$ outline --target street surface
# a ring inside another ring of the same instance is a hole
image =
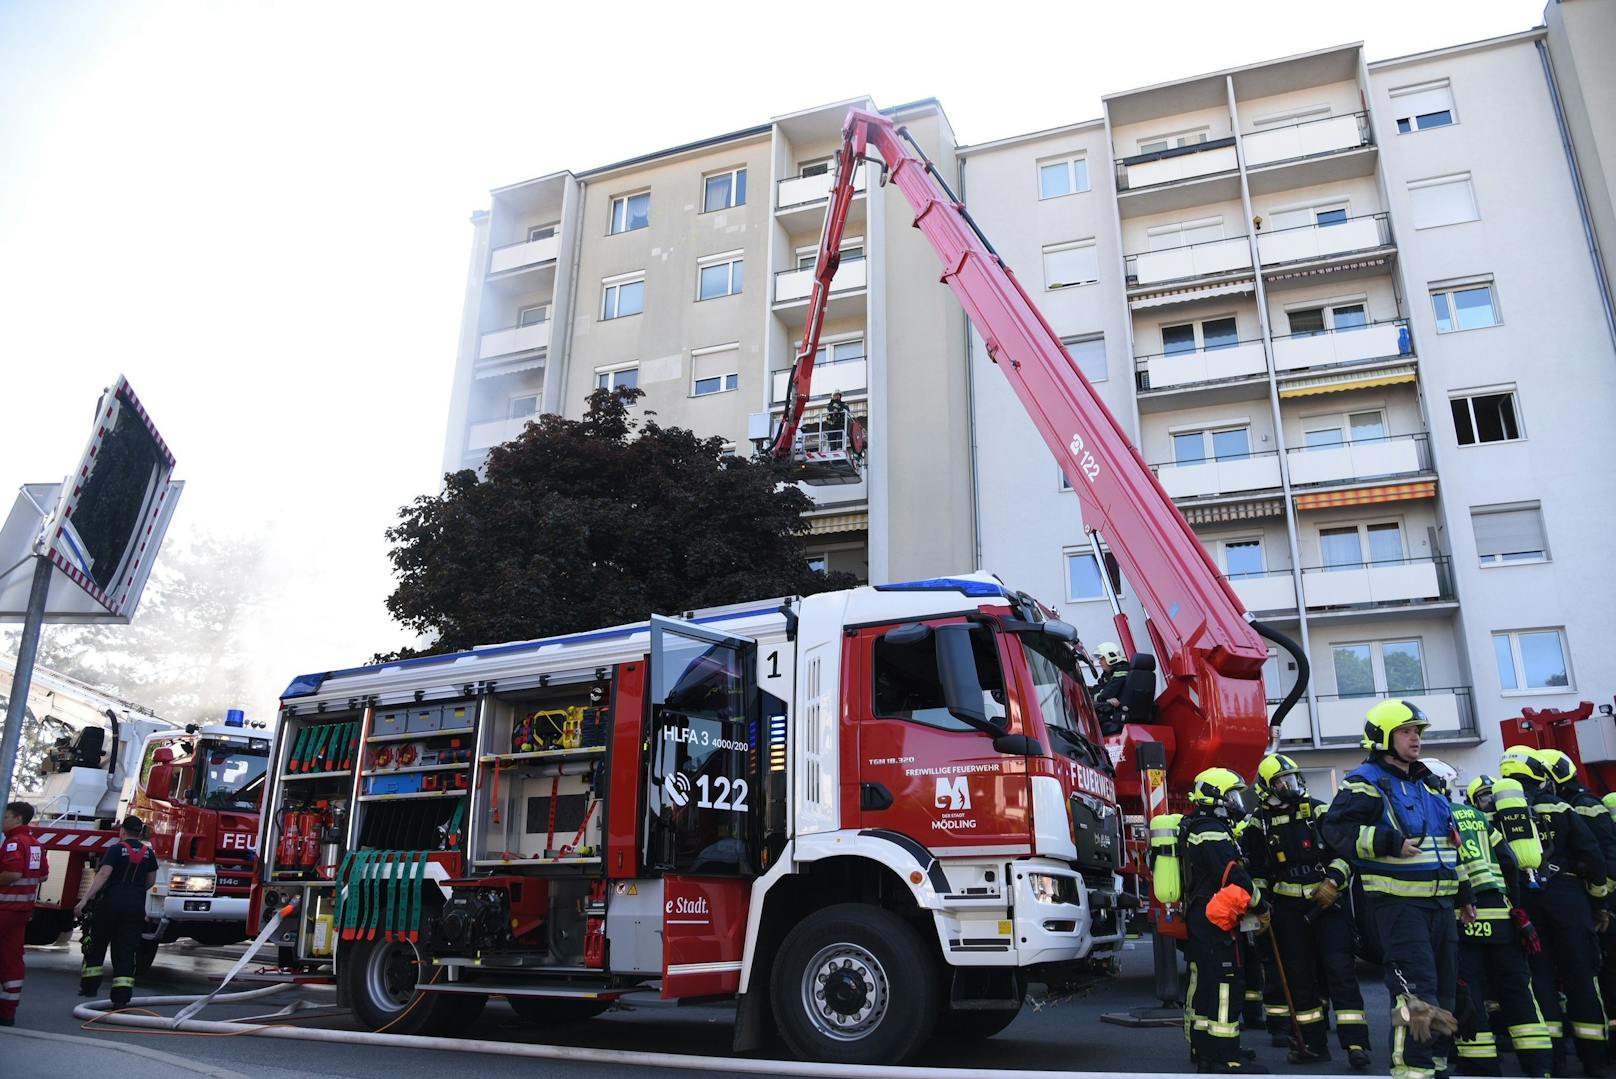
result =
[[[83,1079],[98,1072],[126,1079],[184,1079],[196,1073],[222,1079],[369,1079],[439,1079],[447,1071],[493,1079],[604,1077],[628,1071],[622,1066],[328,1043],[241,1036],[207,1036],[86,1030],[74,1016],[80,956],[77,945],[27,949],[28,972],[17,1031],[0,1030],[0,1075],[7,1079]],[[1181,1028],[1130,1029],[1100,1022],[1101,1013],[1153,1005],[1149,947],[1143,943],[1124,957],[1123,975],[1089,997],[1036,1010],[1029,1006],[1001,1035],[979,1043],[936,1040],[912,1064],[932,1067],[1154,1073],[1184,1071],[1189,1062]],[[483,1039],[689,1055],[729,1056],[733,1007],[675,1007],[657,1002],[635,1003],[574,1027],[540,1034],[525,1028],[505,1003],[493,1000],[467,1035]],[[136,996],[209,992],[238,950],[181,946],[165,945],[150,975],[138,982]],[[1372,1076],[1387,1073],[1386,995],[1377,977],[1365,967],[1364,991],[1375,1040]],[[260,1002],[210,1006],[197,1019],[227,1020],[265,1014],[280,1005]],[[1274,1073],[1287,1071],[1284,1050],[1272,1048],[1261,1033],[1248,1033],[1243,1040]],[[351,1030],[352,1020],[345,1016],[303,1021],[302,1025]],[[318,986],[302,992],[322,1007],[334,1003],[334,991]],[[1336,1051],[1329,1073],[1347,1072],[1344,1052]],[[759,1059],[758,1077],[773,1074],[766,1059]],[[27,1037],[26,1029],[45,1033],[51,1037]],[[689,1072],[649,1069],[670,1076]]]

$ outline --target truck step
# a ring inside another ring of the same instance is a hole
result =
[[[463,994],[485,994],[502,996],[578,1000],[613,1001],[637,990],[633,988],[585,988],[572,985],[546,985],[542,983],[507,983],[479,981],[419,984],[416,988],[419,992]]]

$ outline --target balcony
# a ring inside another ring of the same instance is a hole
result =
[[[1210,383],[1261,375],[1267,371],[1261,339],[1170,353],[1136,357],[1136,377],[1139,391],[1143,391]]]
[[[1309,121],[1283,127],[1266,129],[1242,135],[1242,144],[1248,169],[1350,150],[1371,144],[1372,140],[1367,113],[1359,112]]]
[[[1282,723],[1280,736],[1282,744],[1294,744],[1303,743],[1311,745],[1312,739],[1309,704],[1305,696],[1296,702]],[[1283,699],[1283,695],[1267,700],[1267,711],[1270,721]],[[1267,687],[1270,693],[1274,691],[1274,687]]]
[[[1274,359],[1276,370],[1282,371],[1347,364],[1409,356],[1413,354],[1412,344],[1406,320],[1395,320],[1364,326],[1276,337],[1274,341]]]
[[[1115,161],[1117,190],[1120,194],[1238,170],[1238,164],[1233,136],[1221,139],[1119,159]]]
[[[1251,269],[1252,261],[1247,236],[1208,241],[1170,249],[1138,253],[1127,257],[1126,266],[1129,287],[1134,288],[1176,281],[1181,281]]]
[[[548,348],[551,335],[551,326],[549,320],[531,325],[507,328],[483,334],[480,340],[478,359],[485,360],[493,357]]]
[[[1336,256],[1388,247],[1392,243],[1388,215],[1382,213],[1351,218],[1337,223],[1307,225],[1261,233],[1258,238],[1259,255],[1266,269],[1281,265],[1330,258]]]
[[[1423,736],[1428,740],[1463,740],[1477,737],[1471,686],[1441,688],[1425,688],[1416,693],[1400,689],[1395,695],[1421,709],[1432,723]],[[1325,744],[1358,744],[1362,736],[1365,713],[1383,697],[1379,694],[1365,695],[1337,695],[1317,695],[1321,741]]]
[[[806,301],[811,295],[815,279],[815,267],[778,271],[774,280],[774,305]],[[831,295],[867,288],[867,259],[842,260],[834,275],[831,284]]]
[[[1293,611],[1297,608],[1294,577],[1291,570],[1286,569],[1254,574],[1231,575],[1226,579],[1247,610],[1252,612]]]
[[[1301,447],[1288,450],[1287,456],[1292,486],[1303,486],[1339,483],[1429,472],[1432,467],[1427,434],[1416,434],[1344,442],[1337,445]]]
[[[496,248],[491,253],[489,274],[496,274],[555,260],[559,251],[559,236],[552,236]]]
[[[1280,475],[1277,451],[1266,451],[1238,456],[1187,463],[1163,463],[1152,467],[1168,495],[1175,499],[1198,498],[1270,489],[1280,487]]]
[[[812,383],[812,400],[817,401],[839,391],[845,394],[865,393],[867,386],[867,360],[859,359],[833,363],[823,363],[815,366]],[[778,405],[786,401],[790,377],[790,369],[772,371],[772,390],[771,403]]]
[[[1303,588],[1308,608],[1366,608],[1452,600],[1453,595],[1448,558],[1441,556],[1380,561],[1308,568],[1303,570]]]
[[[777,212],[793,209],[828,199],[834,183],[834,173],[827,172],[822,174],[786,178],[777,181],[775,208]],[[862,162],[854,172],[853,185],[855,192],[863,192],[865,188],[865,169]]]
[[[489,421],[471,424],[468,431],[467,444],[467,452],[480,452],[513,439],[520,435],[526,425],[538,417],[526,416],[520,418]]]

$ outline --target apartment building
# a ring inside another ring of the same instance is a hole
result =
[[[1502,718],[1612,696],[1616,598],[1604,513],[1616,500],[1616,475],[1598,450],[1616,404],[1616,327],[1609,278],[1616,80],[1588,49],[1611,30],[1613,5],[1561,0],[1536,30],[1383,61],[1350,44],[1105,96],[1096,120],[960,147],[935,100],[895,108],[1030,292],[1249,610],[1300,640],[1312,667],[1307,696],[1281,731],[1324,790],[1356,759],[1363,712],[1381,694],[1415,699],[1433,719],[1436,751],[1472,771],[1492,765]],[[781,411],[786,373],[800,340],[840,122],[856,99],[809,110],[748,129],[589,171],[556,174],[494,191],[491,209],[476,216],[444,467],[470,467],[542,410],[576,416],[594,387],[637,384],[658,421],[721,436],[745,453]],[[1064,477],[938,275],[898,193],[870,184],[855,203],[817,365],[810,427],[839,388],[870,429],[869,467],[863,483],[807,489],[815,563],[881,582],[985,567],[1061,609],[1091,643],[1113,636],[1106,574]],[[1275,700],[1296,683],[1295,663],[1273,654],[1265,678]],[[1142,623],[1125,579],[1119,602]]]

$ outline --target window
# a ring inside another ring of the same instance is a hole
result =
[[[873,710],[877,716],[902,719],[948,730],[974,732],[975,728],[952,716],[947,709],[936,661],[935,640],[929,639],[902,645],[891,644],[884,638],[876,638],[873,650]],[[990,633],[978,629],[969,634],[987,716],[1002,720],[1005,715],[1003,678],[993,637]]]
[[[1196,352],[1197,342],[1195,323],[1161,327],[1164,355],[1173,355]]]
[[[1223,562],[1226,575],[1230,580],[1257,578],[1266,575],[1261,539],[1224,540],[1222,544]]]
[[[1092,383],[1106,380],[1108,376],[1108,369],[1104,337],[1100,335],[1062,339],[1062,343],[1085,377]]]
[[[1311,206],[1302,206],[1273,212],[1268,219],[1269,231],[1311,226],[1328,226],[1346,223],[1349,211],[1347,202],[1338,200]]]
[[[1501,687],[1505,692],[1528,692],[1540,690],[1569,689],[1571,685],[1565,654],[1564,632],[1561,628],[1497,632],[1492,635]]]
[[[509,402],[508,413],[508,419],[522,419],[536,416],[539,410],[540,395],[532,394],[527,394],[512,397]]]
[[[1291,336],[1310,336],[1330,332],[1340,332],[1362,328],[1368,325],[1366,306],[1361,300],[1328,305],[1301,307],[1290,309],[1285,312]]]
[[[746,168],[742,167],[704,177],[704,189],[703,212],[711,212],[744,205],[746,201]]]
[[[1323,528],[1319,532],[1322,567],[1327,570],[1344,570],[1361,568],[1367,565],[1399,562],[1403,560],[1403,548],[1400,525],[1394,521],[1371,524]],[[1368,559],[1363,558],[1366,544],[1368,551]]]
[[[818,367],[865,360],[866,356],[864,339],[860,336],[851,339],[821,343],[815,353],[815,366]],[[796,345],[800,350],[801,344],[800,340]]]
[[[1081,602],[1104,599],[1106,595],[1099,567],[1091,551],[1066,554],[1067,602]]]
[[[821,574],[828,574],[828,555],[823,553],[812,553],[807,556],[806,563],[810,572]]]
[[[826,157],[800,163],[799,175],[804,177],[829,174],[832,166],[832,158]]]
[[[554,224],[532,226],[527,229],[527,242],[533,242],[554,237],[557,232],[558,226]]]
[[[1193,352],[1199,348],[1210,351],[1234,347],[1239,344],[1236,319],[1230,316],[1193,323],[1161,327],[1164,355],[1175,355]]]
[[[1139,140],[1139,154],[1157,153],[1172,149],[1208,142],[1208,131],[1204,128],[1192,131],[1172,133]]]
[[[1180,465],[1202,463],[1209,460],[1240,460],[1250,457],[1250,437],[1249,426],[1172,433],[1174,463]]]
[[[1332,658],[1338,696],[1343,697],[1364,697],[1382,695],[1418,695],[1426,691],[1421,640],[1416,639],[1337,644],[1332,646]]]
[[[1048,199],[1090,190],[1090,185],[1086,157],[1080,155],[1057,160],[1040,162],[1038,166],[1040,187],[1040,199]]]
[[[1500,323],[1491,282],[1438,288],[1433,287],[1431,292],[1437,332],[1444,333],[1490,327]]]
[[[1472,507],[1471,511],[1479,561],[1482,567],[1526,562],[1548,561],[1548,553],[1540,504],[1535,502],[1527,504]]]
[[[518,314],[517,325],[522,327],[540,324],[549,321],[551,309],[549,303],[519,308]]]
[[[1423,665],[1421,642],[1417,640],[1382,642],[1381,649],[1387,694],[1419,694],[1425,692],[1426,686]]]
[[[1152,227],[1147,230],[1147,250],[1151,252],[1174,249],[1224,239],[1223,217],[1219,216]]]
[[[1345,697],[1372,696],[1376,693],[1372,659],[1372,649],[1370,644],[1334,645],[1332,653],[1338,695]]]
[[[1256,117],[1253,121],[1254,128],[1258,130],[1289,126],[1320,119],[1327,118],[1331,112],[1330,105],[1323,103],[1316,103],[1308,106],[1291,109],[1284,112]]]
[[[611,211],[610,234],[616,234],[647,227],[649,223],[649,211],[650,191],[618,197],[612,200]]]
[[[1468,391],[1465,395],[1452,397],[1450,403],[1458,444],[1462,446],[1519,440],[1522,436],[1513,387],[1494,390]]]
[[[644,308],[644,282],[643,275],[636,275],[626,279],[610,279],[603,283],[602,320],[609,320],[642,313]]]
[[[711,256],[698,262],[698,301],[739,294],[742,290],[743,260],[737,252],[723,255]]]
[[[1384,411],[1371,410],[1338,415],[1315,417],[1304,420],[1304,442],[1306,448],[1323,448],[1343,445],[1347,440],[1353,443],[1383,441],[1387,437]]]
[[[1400,135],[1452,124],[1456,122],[1451,88],[1448,79],[1390,90],[1390,97],[1393,115]]]
[[[1233,316],[1205,321],[1201,323],[1203,347],[1209,351],[1233,347],[1238,344],[1238,336],[1236,330],[1236,321]]]
[[[1098,278],[1098,265],[1097,248],[1093,239],[1045,247],[1043,251],[1044,273],[1047,291],[1095,282]]]
[[[865,251],[861,238],[853,238],[849,241],[844,241],[839,250],[839,266],[865,259]],[[817,265],[818,247],[816,245],[797,249],[797,268],[799,270],[811,270]]]
[[[1411,215],[1415,229],[1424,229],[1472,221],[1479,219],[1470,173],[1465,173],[1409,182],[1408,187]]]
[[[1324,308],[1305,308],[1286,312],[1291,336],[1308,336],[1326,333]]]
[[[637,388],[638,374],[638,367],[635,365],[613,369],[597,371],[597,389]]]
[[[697,349],[692,351],[692,396],[704,396],[736,390],[738,386],[739,348],[734,344]]]

